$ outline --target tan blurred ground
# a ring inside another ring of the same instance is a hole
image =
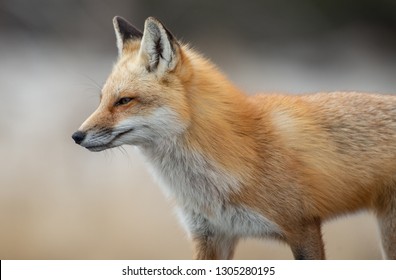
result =
[[[40,45],[12,38],[8,43],[1,42],[0,98],[0,259],[188,259],[191,255],[191,247],[170,206],[146,170],[144,160],[131,146],[123,152],[117,150],[100,153],[92,153],[74,144],[70,137],[72,133],[98,104],[98,91],[90,78],[101,84],[110,70],[115,55],[96,53],[84,47],[62,46],[48,42]],[[281,87],[298,91],[310,89],[306,84],[312,81],[312,88],[336,88],[338,81],[345,88],[347,78],[341,73],[327,76],[309,68],[294,72],[300,66],[268,59],[267,64],[261,64],[252,57],[239,56],[234,62],[224,61],[222,65],[226,71],[239,85],[250,90]],[[328,222],[323,229],[328,259],[376,259],[381,258],[378,234],[375,221],[369,214],[361,214]],[[289,248],[279,243],[266,240],[250,240],[239,243],[236,259],[288,259],[292,257]],[[362,79],[361,89],[370,82],[371,72],[364,72],[359,76],[350,75],[350,81]],[[379,79],[369,85],[373,88],[383,82]],[[264,56],[255,58],[265,60]]]

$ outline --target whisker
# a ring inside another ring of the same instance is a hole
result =
[[[117,147],[118,149],[121,153],[123,155],[127,158],[129,158],[128,155],[127,151],[126,150],[123,146],[119,146]]]
[[[113,157],[114,159],[114,150],[112,149],[107,149],[103,151],[105,156],[106,160],[110,162]]]
[[[101,85],[92,78],[86,74],[82,74],[82,76],[90,81],[97,90],[98,88],[100,92],[102,89],[102,85]]]

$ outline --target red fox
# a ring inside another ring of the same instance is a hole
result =
[[[199,259],[231,259],[239,238],[254,237],[270,237],[286,242],[290,247],[295,259],[325,259],[325,254],[321,231],[322,222],[333,217],[366,209],[371,210],[377,215],[382,236],[383,251],[386,258],[396,259],[396,97],[383,95],[352,92],[336,92],[294,96],[280,95],[264,95],[248,96],[235,86],[209,61],[176,39],[161,22],[152,17],[146,19],[143,33],[120,16],[113,19],[118,49],[118,60],[102,90],[99,107],[72,136],[76,143],[92,151],[100,151],[126,144],[138,146],[162,181],[166,191],[175,202],[181,219],[195,245],[194,258]]]

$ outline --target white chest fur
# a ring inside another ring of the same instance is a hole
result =
[[[265,217],[251,210],[247,207],[243,205],[234,205],[230,204],[228,198],[230,193],[239,191],[239,187],[242,183],[241,179],[235,177],[220,168],[214,163],[200,154],[194,152],[183,150],[182,145],[177,145],[177,141],[162,141],[155,146],[145,147],[142,150],[147,157],[154,168],[154,172],[160,180],[160,184],[168,195],[176,200],[182,221],[189,231],[193,230],[197,225],[199,219],[204,219],[215,229],[226,233],[228,232],[238,236],[264,236],[270,234],[279,234],[280,230],[278,226]]]

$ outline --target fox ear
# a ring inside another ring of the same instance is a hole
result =
[[[113,18],[113,23],[117,40],[117,44],[119,56],[122,54],[123,49],[126,42],[130,40],[139,40],[143,37],[143,33],[126,20],[119,16],[117,16]]]
[[[152,17],[148,17],[145,22],[144,32],[141,45],[140,53],[142,57],[148,71],[151,72],[155,71],[163,73],[173,70],[176,66],[178,62],[179,45],[177,41],[171,33],[165,27],[160,21]]]

